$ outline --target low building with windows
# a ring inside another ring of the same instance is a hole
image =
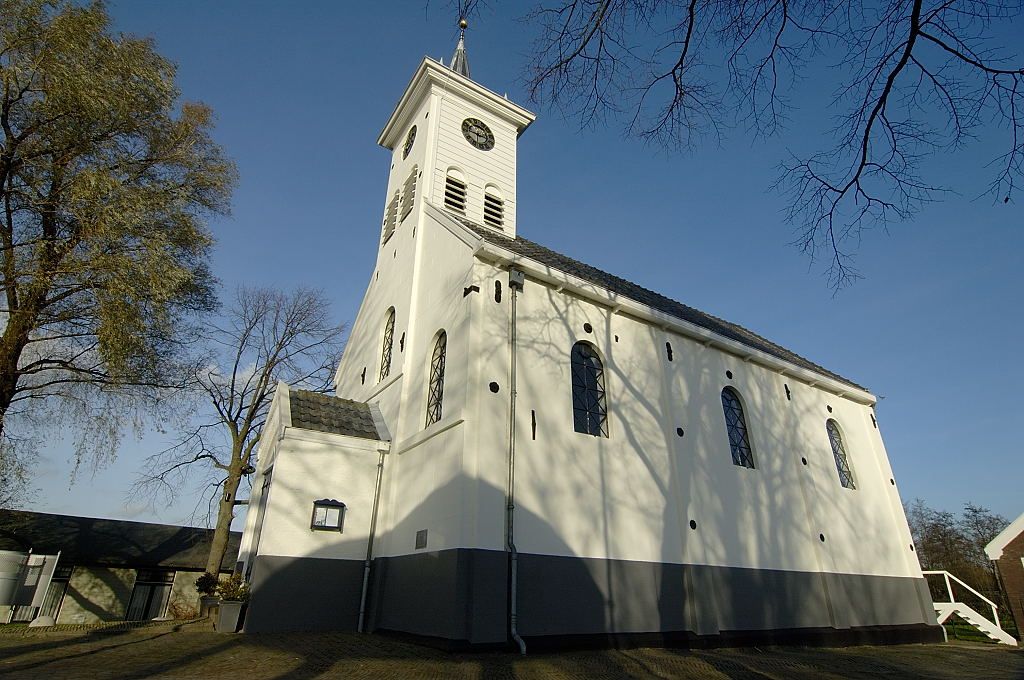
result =
[[[60,556],[42,607],[0,607],[0,622],[30,621],[37,616],[50,616],[59,624],[72,624],[148,620],[162,617],[189,618],[198,614],[199,606],[195,581],[204,571],[212,539],[212,530],[191,527],[0,509],[0,550],[9,555],[44,554]],[[222,570],[230,573],[236,562],[240,532],[232,532]]]
[[[419,66],[377,140],[391,155],[377,263],[336,374],[336,397],[279,386],[260,446],[258,471],[239,558],[254,590],[244,630],[352,629],[398,631],[462,645],[524,644],[533,647],[568,641],[895,641],[941,639],[874,411],[876,396],[855,383],[745,329],[519,237],[516,204],[516,147],[535,115],[471,80],[461,39],[451,68],[427,57]]]

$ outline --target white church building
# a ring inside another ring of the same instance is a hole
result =
[[[535,115],[471,80],[462,39],[450,66],[424,58],[377,140],[392,155],[377,262],[336,374],[336,397],[279,387],[264,432],[238,563],[252,590],[245,631],[314,630],[390,631],[431,638],[451,646],[665,643],[918,641],[942,639],[874,413],[876,397],[859,385],[740,327],[536,244],[517,234],[517,144]]]

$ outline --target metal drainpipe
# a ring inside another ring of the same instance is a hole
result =
[[[518,633],[517,626],[518,620],[517,607],[518,556],[514,540],[514,493],[516,410],[517,384],[516,379],[516,350],[517,346],[516,325],[516,316],[517,294],[522,289],[525,277],[521,271],[510,269],[509,276],[509,287],[511,294],[510,359],[510,404],[509,427],[509,462],[506,516],[507,524],[507,545],[510,557],[509,598],[509,621],[511,638],[518,644],[521,655],[526,655],[526,643]]]
[[[372,554],[378,511],[382,474],[384,464],[385,450],[380,450],[379,456],[370,526],[365,559],[360,604],[357,627],[357,632],[364,633],[365,610],[368,592],[368,586],[372,560]]]

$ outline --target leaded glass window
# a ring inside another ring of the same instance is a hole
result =
[[[571,371],[574,427],[576,432],[598,436],[608,437],[607,412],[603,365],[596,351],[589,343],[577,342],[571,349]]]
[[[755,464],[747,426],[742,405],[737,392],[729,386],[722,390],[721,396],[732,456],[735,465],[753,469]]]
[[[388,376],[390,372],[392,357],[393,340],[395,317],[395,310],[392,306],[388,311],[385,324],[383,336],[379,382],[384,380]]]
[[[426,426],[441,420],[442,410],[444,379],[446,356],[446,333],[441,331],[435,344],[431,358],[426,417]]]
[[[854,478],[849,463],[847,454],[839,427],[837,423],[833,418],[826,421],[826,426],[840,481],[843,487],[851,489],[856,489]]]

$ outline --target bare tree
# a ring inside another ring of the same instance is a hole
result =
[[[904,507],[918,556],[923,569],[946,570],[961,578],[976,588],[990,594],[998,591],[995,573],[983,548],[1009,523],[1007,519],[971,502],[965,504],[963,513],[959,516],[951,512],[935,510],[919,498]]]
[[[1024,164],[1024,56],[991,37],[993,26],[1020,18],[1024,4],[1021,0],[554,0],[540,3],[526,18],[540,30],[528,71],[527,88],[532,99],[568,110],[586,127],[611,116],[624,118],[628,133],[671,148],[686,147],[736,121],[756,136],[774,135],[784,127],[793,87],[814,63],[831,62],[830,76],[839,84],[822,103],[837,116],[830,149],[786,159],[775,187],[788,197],[788,221],[796,228],[796,244],[813,259],[825,255],[830,286],[837,289],[859,277],[850,260],[865,229],[908,218],[948,190],[939,177],[923,176],[923,160],[937,153],[956,151],[978,134],[1002,135],[1002,151],[988,166],[987,193],[1006,203],[1020,185]],[[483,0],[463,0],[457,3],[462,12],[479,12]]]
[[[205,503],[210,516],[216,506],[215,531],[206,570],[217,574],[225,553],[238,488],[243,477],[253,471],[255,452],[278,380],[306,389],[326,392],[330,387],[343,342],[344,326],[331,323],[328,302],[322,291],[303,289],[290,293],[261,288],[240,288],[224,313],[222,323],[210,327],[203,337],[209,348],[209,358],[190,378],[198,405],[178,442],[148,459],[134,489],[135,496],[172,501],[195,478],[201,480],[203,491],[195,513]]]

